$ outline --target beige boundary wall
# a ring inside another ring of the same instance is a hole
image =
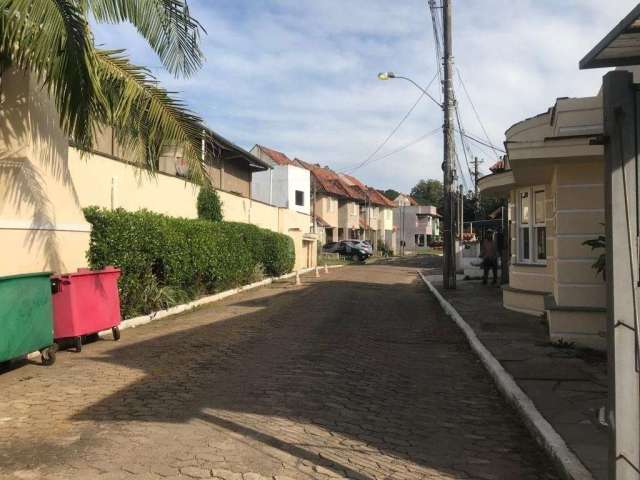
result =
[[[58,117],[48,95],[36,85],[30,75],[10,70],[2,76],[0,123],[0,276],[39,271],[63,272],[86,266],[86,252],[89,244],[90,226],[84,219],[82,208],[93,205],[108,208],[121,207],[131,212],[143,208],[172,216],[197,218],[196,201],[199,187],[177,177],[161,174],[151,177],[148,172],[123,162],[97,154],[84,154],[68,145],[67,140],[58,127]],[[260,203],[235,194],[220,191],[224,220],[250,223],[292,236],[296,251],[296,269],[316,267],[316,250],[313,236],[309,234],[311,223],[310,216]]]

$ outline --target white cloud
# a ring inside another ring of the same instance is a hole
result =
[[[180,91],[193,110],[203,116],[211,128],[246,147],[258,142],[284,151],[291,156],[297,156],[341,170],[357,165],[377,147],[416,99],[418,93],[410,84],[400,81],[380,82],[376,78],[377,71],[390,69],[405,74],[426,85],[436,71],[431,22],[425,0],[390,2],[383,0],[324,0],[320,1],[276,0],[258,2],[249,0],[191,1],[191,10],[209,32],[202,40],[207,59],[203,69],[190,79],[174,79],[157,67],[161,64],[131,27],[106,25],[96,26],[96,38],[110,47],[127,47],[136,62],[150,65],[169,89]],[[485,2],[454,2],[454,53],[466,85],[493,141],[501,145],[504,132],[514,122],[547,109],[558,96],[583,96],[596,94],[604,71],[578,71],[577,63],[636,3],[632,0],[619,0],[605,4],[597,0],[486,0]],[[441,142],[439,135],[355,172],[365,182],[383,188],[409,189],[422,177],[440,178]],[[388,153],[441,125],[441,111],[425,99],[380,154]],[[477,134],[482,132],[460,88],[457,93],[466,129]]]

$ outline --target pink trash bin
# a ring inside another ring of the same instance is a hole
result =
[[[113,266],[108,266],[101,270],[79,269],[74,273],[51,276],[54,332],[54,340],[73,339],[77,351],[81,351],[82,345],[82,336],[97,333],[101,331],[111,329],[115,341],[120,339],[119,325],[121,321],[118,282],[121,271]]]

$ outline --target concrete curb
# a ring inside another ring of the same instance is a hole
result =
[[[593,476],[570,449],[562,438],[537,409],[532,401],[517,384],[512,377],[480,340],[474,331],[455,309],[425,277],[419,270],[418,273],[420,277],[440,304],[445,313],[452,318],[465,335],[473,351],[477,354],[498,388],[505,398],[516,410],[535,439],[546,451],[559,469],[564,478],[568,480],[594,480]]]
[[[277,277],[271,277],[264,280],[201,298],[185,304],[177,305],[168,309],[155,312],[145,315],[123,320],[119,327],[121,331],[130,328],[135,328],[139,326],[145,325],[157,320],[188,311],[200,306],[220,301],[226,298],[240,293],[271,284],[275,281],[292,278],[299,274],[303,274],[315,271],[316,267],[312,267],[296,271]],[[27,354],[27,359],[32,360],[37,360],[42,355],[37,351]],[[111,329],[98,332],[98,335],[102,338],[111,338]],[[329,269],[341,268],[345,265],[328,265]],[[324,271],[324,266],[317,266],[320,271]]]

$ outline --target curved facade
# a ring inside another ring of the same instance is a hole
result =
[[[482,194],[498,196],[509,199],[510,250],[509,285],[503,289],[503,301],[506,308],[531,314],[547,316],[551,341],[560,340],[599,349],[605,349],[606,309],[605,283],[592,267],[599,253],[582,243],[604,233],[603,147],[597,142],[602,132],[602,101],[600,97],[560,99],[545,113],[515,124],[506,133],[507,158],[503,170],[479,180]]]

